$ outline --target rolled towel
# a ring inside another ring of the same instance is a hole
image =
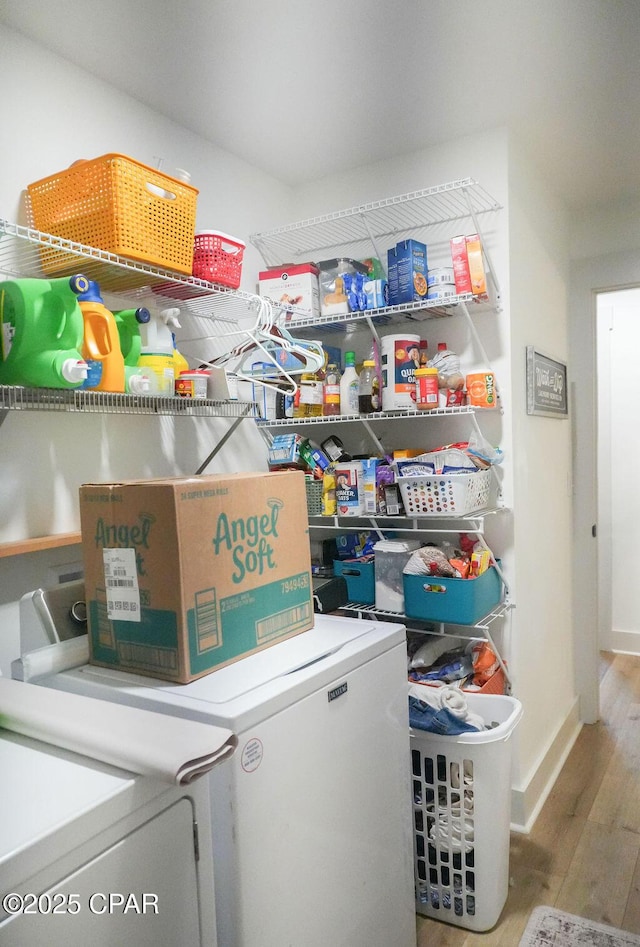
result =
[[[409,696],[414,698],[427,704],[436,710],[441,709],[442,705],[441,695],[444,688],[427,686],[419,684],[409,684]]]
[[[468,712],[467,700],[463,693],[458,688],[446,686],[440,689],[440,693],[441,705],[447,708],[453,714],[462,719],[466,719]]]
[[[486,726],[484,720],[480,715],[474,713],[469,710],[467,700],[463,692],[459,688],[447,686],[439,689],[441,705],[448,710],[454,715],[479,731],[485,730]]]

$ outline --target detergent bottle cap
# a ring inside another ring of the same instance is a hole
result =
[[[75,291],[78,292],[78,301],[87,302],[95,302],[105,305],[101,296],[99,284],[94,281],[88,280],[84,277],[75,277],[76,282]],[[87,288],[83,289],[86,284]]]

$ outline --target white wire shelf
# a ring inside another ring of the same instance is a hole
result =
[[[427,228],[439,224],[444,224],[500,210],[501,206],[487,191],[470,177],[445,184],[353,207],[251,235],[250,240],[259,249],[268,265],[274,265],[296,259],[315,259],[319,251],[326,251],[348,246],[354,250],[359,246],[371,245],[373,237],[389,237]]]
[[[0,219],[0,273],[13,278],[31,277],[48,279],[71,276],[81,273],[100,285],[101,291],[126,296],[132,299],[148,296],[150,292],[157,296],[159,305],[172,300],[195,314],[233,322],[246,317],[256,303],[255,295],[142,263],[102,250]]]
[[[408,322],[423,322],[429,320],[446,318],[459,314],[463,305],[469,305],[477,313],[494,309],[496,304],[467,293],[450,297],[450,301],[444,304],[441,300],[433,300],[422,302],[417,302],[363,311],[358,311],[341,314],[338,318],[334,315],[310,315],[293,307],[284,306],[281,302],[270,300],[271,304],[282,313],[279,321],[291,331],[316,328],[334,331],[344,331],[346,325],[370,319],[376,327],[390,326]]]
[[[38,388],[0,385],[0,411],[14,410],[75,412],[84,414],[95,413],[105,414],[164,415],[199,417],[241,418],[259,418],[258,406],[252,402],[228,401],[135,395],[90,390]]]
[[[465,532],[482,532],[484,517],[508,512],[508,508],[496,506],[479,510],[472,513],[431,516],[418,516],[367,514],[360,516],[310,515],[309,524],[311,528],[333,530],[337,529],[361,531],[367,527],[397,533],[410,533],[414,532],[447,534],[458,530],[452,523],[469,523],[470,527],[465,527]],[[446,522],[447,526],[442,525]]]
[[[514,606],[506,601],[485,616],[478,622],[472,625],[461,625],[457,623],[426,621],[410,618],[403,614],[379,608],[373,605],[354,602],[350,602],[342,606],[340,610],[374,617],[378,619],[397,622],[405,624],[409,630],[418,630],[422,632],[433,634],[446,634],[445,628],[465,628],[468,634],[474,631],[481,633],[475,637],[484,637],[494,622],[503,617]]]
[[[295,427],[303,425],[316,424],[329,425],[358,422],[382,422],[394,419],[405,420],[419,418],[423,420],[430,417],[450,417],[458,415],[475,415],[477,409],[473,406],[454,406],[446,408],[439,408],[426,411],[411,410],[403,411],[383,411],[365,415],[360,414],[310,417],[299,417],[270,420],[264,420],[257,422],[262,426],[269,428],[274,427]]]

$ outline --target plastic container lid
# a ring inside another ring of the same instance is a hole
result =
[[[195,237],[202,236],[216,236],[218,237],[240,245],[244,248],[246,248],[246,243],[238,238],[217,230],[199,230],[195,233]]]
[[[418,540],[380,540],[374,544],[373,549],[379,552],[389,552],[396,553],[413,551],[423,544]]]

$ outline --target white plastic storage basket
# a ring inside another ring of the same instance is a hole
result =
[[[511,736],[522,714],[521,702],[509,696],[466,693],[469,710],[496,726],[489,730],[448,736],[411,728],[414,857],[416,906],[417,913],[474,931],[486,931],[497,923],[508,893],[511,774]]]
[[[484,508],[488,505],[491,481],[491,469],[468,473],[459,473],[450,475],[416,476],[400,476],[398,482],[406,514],[410,516],[424,517],[461,516]]]

